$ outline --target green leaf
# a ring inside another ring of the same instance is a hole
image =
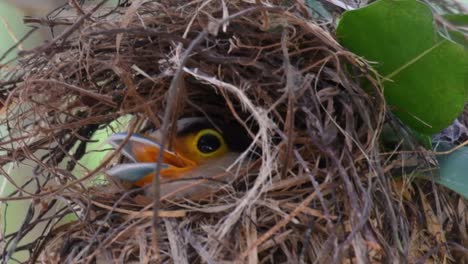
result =
[[[0,59],[5,53],[5,52],[15,45],[16,41],[25,35],[30,29],[24,24],[22,20],[24,15],[19,9],[15,8],[4,1],[0,1]],[[26,41],[22,42],[21,48],[31,48],[41,43],[43,39],[39,32],[36,32],[29,37]],[[16,57],[19,50],[18,48],[14,48],[12,52],[7,55],[0,63],[5,63]]]
[[[361,9],[345,12],[337,28],[337,36],[341,44],[353,52],[372,62],[376,62],[375,68],[383,77],[384,95],[391,110],[407,125],[419,132],[425,134],[434,134],[446,127],[462,112],[466,99],[467,89],[466,76],[468,76],[468,55],[464,47],[444,38],[436,32],[431,11],[427,6],[415,0],[379,0]]]
[[[468,26],[468,15],[466,14],[447,14],[443,15],[444,19],[446,19],[446,20],[454,25],[461,26]]]
[[[465,46],[465,48],[468,47],[468,36],[467,38],[468,30],[468,15],[464,14],[445,14],[447,15],[443,15],[444,19],[448,21],[448,22],[452,24],[452,27],[448,28],[445,27],[441,29],[442,31],[447,33],[446,34],[450,39],[460,44]]]
[[[454,41],[462,45],[466,48],[468,47],[468,39],[466,35],[460,31],[453,30],[449,30],[448,33],[449,38]]]
[[[133,116],[130,115],[126,115],[120,117],[112,122],[104,128],[96,131],[91,138],[91,143],[87,143],[87,150],[88,154],[84,155],[79,161],[87,169],[84,169],[77,165],[73,171],[73,175],[77,175],[79,177],[86,174],[88,170],[93,170],[97,168],[109,153],[113,152],[112,147],[105,142],[109,136],[117,132],[124,132]],[[105,181],[105,177],[101,176],[91,182],[91,185],[95,185],[97,183],[101,183]],[[78,147],[78,142],[74,147]]]
[[[449,154],[443,155],[438,155],[437,158],[439,165],[438,175],[436,176],[435,181],[440,184],[458,193],[468,199],[468,173],[467,175],[468,167],[468,147],[463,147],[454,151]],[[437,151],[442,151],[451,149],[446,143],[441,146],[437,147]]]

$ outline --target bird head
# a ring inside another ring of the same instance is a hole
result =
[[[184,118],[177,121],[177,130],[174,136],[170,138],[170,144],[163,149],[160,174],[161,178],[161,195],[173,192],[187,193],[192,194],[198,192],[206,191],[207,187],[213,190],[213,183],[228,182],[233,176],[226,172],[226,168],[233,164],[248,147],[250,140],[243,129],[238,125],[234,125],[221,122],[214,123],[205,118]],[[147,136],[137,134],[129,135],[125,133],[117,133],[108,138],[108,142],[116,148],[121,148],[122,154],[132,162],[117,165],[107,170],[107,175],[132,183],[137,186],[144,187],[151,183],[156,172],[156,165],[161,149],[161,134],[159,130]],[[189,187],[194,184],[198,187]],[[199,180],[199,184],[193,183]]]

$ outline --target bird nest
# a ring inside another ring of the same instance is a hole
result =
[[[16,191],[2,201],[25,200],[30,202],[26,217],[17,231],[4,236],[2,260],[15,256],[15,252],[28,251],[29,262],[62,263],[118,262],[209,263],[229,262],[250,263],[352,263],[457,260],[467,231],[454,220],[464,216],[463,209],[466,203],[457,196],[430,183],[414,184],[404,170],[406,164],[428,167],[432,161],[417,144],[411,144],[410,151],[401,152],[399,146],[389,150],[378,141],[386,119],[397,131],[405,131],[393,117],[386,114],[377,76],[364,61],[346,50],[334,41],[332,24],[323,24],[302,1],[134,1],[111,10],[98,6],[89,8],[73,7],[79,17],[35,22],[49,25],[69,25],[50,42],[22,54],[18,65],[1,84],[6,110],[2,125],[6,125],[9,135],[2,141],[2,165],[13,163],[32,167],[32,176],[6,174]],[[190,116],[203,116],[240,123],[253,142],[243,157],[234,164],[235,181],[202,198],[186,198],[162,197],[158,202],[158,187],[150,195],[109,178],[102,172],[119,161],[120,151],[110,151],[97,166],[90,168],[84,161],[108,147],[103,144],[91,151],[92,137],[101,131],[114,129],[117,122],[132,134],[161,127],[167,138],[172,132],[177,119]],[[39,225],[42,232],[29,242],[21,242]]]

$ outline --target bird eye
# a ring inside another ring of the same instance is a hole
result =
[[[197,147],[199,151],[205,154],[208,154],[214,152],[220,148],[222,144],[221,140],[220,140],[219,136],[218,136],[214,134],[208,133],[203,135],[199,138],[197,143]]]

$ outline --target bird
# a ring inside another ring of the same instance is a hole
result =
[[[218,190],[225,184],[231,183],[237,176],[226,169],[235,163],[248,148],[252,141],[248,136],[245,129],[236,123],[210,119],[203,117],[188,117],[177,120],[177,130],[174,136],[170,138],[168,146],[164,149],[160,173],[160,197],[187,198],[201,198]],[[161,148],[162,132],[158,130],[148,135],[117,133],[110,136],[107,141],[115,148],[120,148],[122,153],[130,162],[115,165],[106,171],[108,176],[128,182],[137,187],[146,188],[147,194],[156,173],[156,164]]]

